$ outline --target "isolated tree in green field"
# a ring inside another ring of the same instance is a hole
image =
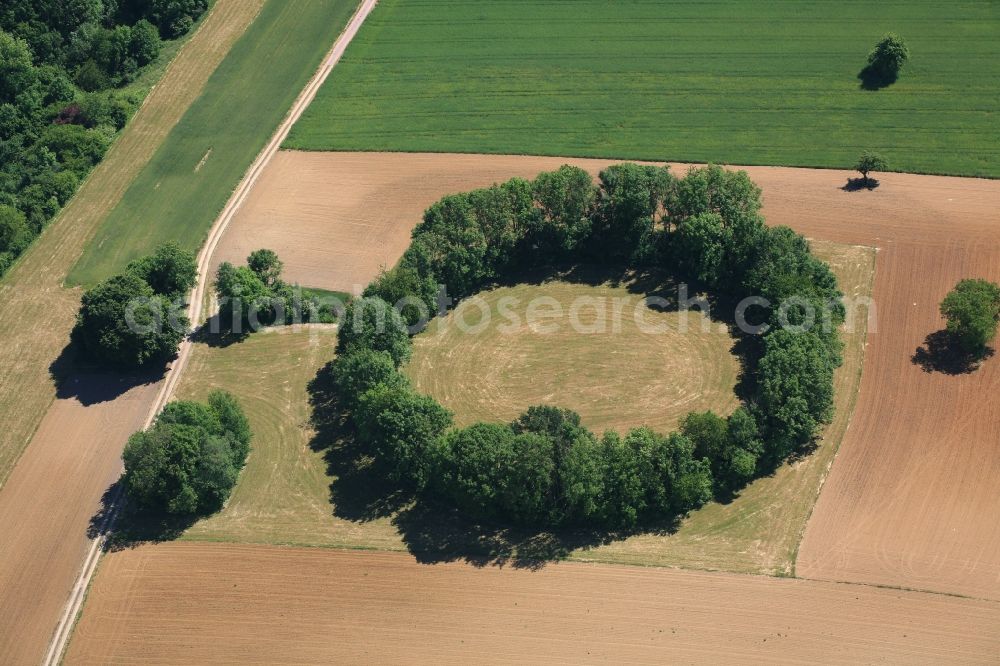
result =
[[[855,170],[861,173],[863,178],[863,183],[867,188],[873,183],[869,178],[869,173],[884,171],[888,169],[888,164],[884,157],[879,154],[872,151],[865,151],[859,158],[855,165]]]
[[[909,51],[901,37],[893,33],[887,33],[880,40],[869,54],[866,66],[859,75],[866,87],[875,88],[886,86],[896,81],[909,56]]]
[[[981,279],[966,279],[959,282],[955,288],[945,297],[940,306],[940,312],[947,320],[947,329],[954,337],[965,352],[976,355],[980,355],[985,352],[987,344],[994,339],[1000,319],[1000,285]]]

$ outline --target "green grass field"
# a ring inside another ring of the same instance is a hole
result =
[[[855,1],[722,0],[710,3],[669,0],[480,0],[382,0],[286,143],[289,148],[321,150],[480,152],[849,168],[865,148],[883,152],[893,170],[1000,177],[1000,7],[995,1],[941,3],[935,0]],[[911,59],[897,84],[876,92],[860,90],[857,75],[874,43],[886,30],[901,33],[910,47]]]
[[[247,411],[254,434],[253,449],[230,501],[222,511],[193,525],[182,539],[389,550],[412,550],[423,560],[487,557],[500,561],[522,557],[553,556],[590,561],[697,568],[792,576],[796,550],[821,484],[850,421],[860,382],[866,326],[845,334],[845,364],[836,374],[836,415],[813,454],[753,483],[729,504],[711,503],[690,515],[674,533],[651,532],[602,543],[587,542],[582,546],[576,535],[556,534],[550,539],[506,529],[480,531],[444,512],[421,512],[377,493],[378,480],[357,464],[348,443],[320,439],[321,447],[315,447],[306,385],[332,356],[337,334],[330,328],[294,331],[283,328],[252,335],[245,340],[225,347],[196,346],[177,397],[203,400],[212,388],[224,388],[237,396]],[[813,251],[832,266],[846,295],[870,295],[876,258],[873,249],[816,242]],[[653,404],[659,387],[646,387],[644,377],[630,384],[615,384],[607,388]],[[504,390],[522,391],[513,402],[537,399],[538,386],[508,382]],[[617,341],[603,338],[602,355],[624,352],[633,344],[619,336]],[[453,382],[470,384],[468,375],[483,376],[472,366],[447,369]],[[584,354],[593,349],[593,340],[582,336],[559,341]],[[585,415],[600,416],[597,401],[582,405]],[[563,286],[592,296],[604,287]],[[428,356],[419,339],[413,364]],[[607,395],[607,401],[623,405],[621,395]],[[475,406],[475,399],[465,399],[464,407]],[[679,355],[691,350],[679,344]],[[703,336],[689,329],[695,341]]]
[[[268,0],[258,17],[211,76],[203,92],[172,131],[155,155],[131,184],[120,203],[105,220],[69,276],[68,283],[90,285],[121,269],[129,260],[147,253],[162,242],[173,240],[194,251],[201,245],[210,226],[249,166],[267,142],[357,6],[353,0]]]

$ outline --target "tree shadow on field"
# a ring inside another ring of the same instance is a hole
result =
[[[106,539],[103,549],[107,552],[114,552],[134,548],[143,544],[164,542],[176,539],[198,520],[199,516],[173,516],[155,512],[135,510],[125,499],[121,478],[109,487],[102,496],[100,508],[90,519],[87,531],[87,538],[94,539],[104,535]]]
[[[865,178],[848,178],[847,183],[839,188],[843,191],[848,192],[854,192],[863,190],[868,191],[872,191],[880,186],[880,180],[873,178]]]
[[[75,343],[71,341],[64,348],[56,359],[49,365],[49,374],[56,388],[56,399],[69,399],[74,398],[84,406],[88,406],[114,400],[136,387],[158,382],[164,377],[166,365],[143,372],[117,373],[86,362],[81,358]]]
[[[856,76],[860,83],[859,87],[864,90],[872,91],[876,91],[891,85],[898,80],[898,75],[889,74],[880,71],[876,68],[869,64],[862,68]]]
[[[924,372],[936,372],[952,375],[968,374],[975,371],[984,360],[994,355],[995,351],[991,348],[986,348],[982,354],[971,354],[962,349],[959,343],[949,331],[943,329],[930,334],[925,338],[924,345],[917,348],[911,360],[915,364],[920,366]]]
[[[613,532],[597,530],[557,530],[534,529],[470,520],[454,508],[414,494],[389,481],[378,468],[374,458],[355,440],[353,427],[334,390],[330,373],[332,364],[327,364],[308,385],[315,435],[310,444],[314,451],[323,451],[328,473],[333,479],[329,487],[333,516],[356,523],[364,523],[387,518],[398,531],[409,552],[421,563],[461,561],[477,566],[512,566],[517,568],[540,569],[549,562],[566,558],[574,550],[602,545],[626,538],[635,532]],[[642,533],[676,531],[675,521],[661,526],[644,526]]]
[[[230,318],[224,318],[220,313],[216,313],[198,328],[192,332],[190,338],[192,342],[203,344],[215,348],[224,348],[243,341],[251,334],[248,328],[235,331]]]

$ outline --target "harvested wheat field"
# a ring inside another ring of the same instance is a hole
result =
[[[771,225],[786,224],[813,238],[879,247],[875,293],[877,322],[870,334],[857,410],[807,531],[794,572],[801,576],[918,588],[1000,599],[1000,456],[1000,359],[993,359],[973,374],[949,375],[913,361],[919,346],[942,325],[936,306],[960,277],[1000,278],[1000,181],[885,173],[876,191],[844,191],[849,172],[750,166],[750,176],[764,189],[765,214]],[[271,247],[283,257],[289,279],[312,286],[349,290],[373,277],[381,265],[392,265],[406,246],[423,209],[442,195],[572,163],[595,172],[612,161],[508,156],[282,152],[275,159],[222,241],[217,258],[239,260],[255,247]]]
[[[461,564],[420,565],[404,554],[233,545],[176,543],[140,547],[106,556],[66,658],[66,664],[131,663],[468,663],[470,654],[489,662],[576,663],[586,662],[703,663],[752,663],[874,663],[991,663],[1000,650],[1000,604],[938,595],[830,583],[645,568],[561,563],[535,571]]]
[[[548,404],[573,409],[581,415],[584,425],[597,433],[610,429],[621,432],[644,425],[659,431],[672,431],[687,412],[711,410],[729,415],[739,404],[734,392],[740,363],[730,352],[734,342],[726,327],[698,312],[657,312],[642,302],[646,296],[627,284],[588,285],[561,281],[498,288],[465,300],[445,317],[435,319],[414,341],[413,358],[405,368],[417,389],[434,397],[454,412],[458,426],[481,421],[512,421],[531,405]]]
[[[101,509],[101,496],[120,475],[122,443],[136,430],[142,427],[160,384],[152,383],[130,383],[99,376],[73,378],[64,384],[57,399],[46,414],[30,446],[0,492],[0,580],[0,653],[5,664],[40,662],[90,544],[88,525]]]

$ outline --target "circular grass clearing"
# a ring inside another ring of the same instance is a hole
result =
[[[647,426],[659,432],[671,432],[686,413],[711,409],[725,417],[740,405],[734,393],[740,361],[730,352],[734,342],[725,327],[694,310],[684,313],[655,311],[644,305],[644,294],[630,292],[627,287],[556,282],[498,288],[464,300],[446,316],[434,319],[425,331],[413,338],[413,357],[404,369],[418,391],[428,394],[454,412],[457,426],[480,422],[512,421],[531,405],[555,405],[577,411],[587,427],[599,433],[609,429],[624,432],[633,427]]]

